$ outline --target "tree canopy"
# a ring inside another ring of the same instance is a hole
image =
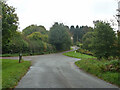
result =
[[[40,32],[42,34],[47,34],[47,31],[45,27],[43,26],[31,25],[27,27],[22,31],[25,36],[32,34],[34,32]]]
[[[69,31],[67,27],[60,23],[61,24],[56,23],[50,28],[49,37],[49,43],[50,43],[55,46],[57,50],[66,50],[70,49],[71,41],[71,39]]]
[[[79,27],[78,24],[75,28],[75,26],[71,26],[70,29],[70,31],[73,37],[73,43],[76,44],[77,42],[81,42],[82,44],[82,38],[84,35],[85,34],[88,32],[93,30],[93,28],[92,27],[84,26]]]
[[[87,50],[92,51],[92,44],[93,40],[95,37],[95,36],[94,32],[89,32],[85,34],[82,39],[83,44],[82,47]]]
[[[3,53],[6,53],[6,51],[8,47],[10,42],[11,42],[11,38],[14,33],[14,31],[15,33],[18,27],[18,18],[16,13],[15,12],[15,8],[11,6],[7,6],[9,5],[4,2],[0,2],[2,6],[2,45]]]
[[[93,52],[95,53],[96,57],[100,58],[99,59],[103,57],[103,58],[107,58],[108,60],[108,56],[109,58],[112,54],[115,41],[116,38],[115,33],[111,27],[109,23],[104,22],[100,21],[101,22],[97,22],[95,28],[95,38],[93,40],[93,45],[92,45],[94,49]]]

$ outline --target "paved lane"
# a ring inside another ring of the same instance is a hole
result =
[[[61,54],[63,53],[59,53],[57,54],[43,55],[37,56],[33,56],[29,58],[31,59],[33,64],[30,69],[27,73],[21,80],[16,88],[115,88],[117,87],[106,82],[88,74],[77,68],[74,64],[75,61],[79,59],[68,57]]]

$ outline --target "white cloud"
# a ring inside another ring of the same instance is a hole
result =
[[[21,30],[25,28],[27,26],[33,24],[43,25],[48,29],[51,27],[54,22],[59,21],[57,22],[62,22],[70,26],[71,25],[84,25],[93,26],[92,20],[103,19],[108,19],[110,20],[116,13],[117,4],[116,1],[112,0],[9,0],[7,3],[17,8],[16,12],[17,12],[19,18],[20,26]]]

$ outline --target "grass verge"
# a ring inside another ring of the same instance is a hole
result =
[[[18,60],[4,59],[2,59],[2,87],[3,89],[7,89],[14,88],[22,77],[23,76],[24,76],[31,65],[31,62],[29,61],[22,61],[22,63],[18,63]]]
[[[72,52],[63,53],[63,55],[64,55],[76,58],[84,59],[93,58],[97,58],[89,55],[82,54],[77,52],[75,54],[75,51],[70,51]]]
[[[104,64],[102,63],[106,63],[109,61],[102,60],[104,61],[100,61],[92,59],[83,59],[74,63],[80,68],[86,71],[87,72],[88,72],[104,80],[113,84],[115,84],[119,86],[120,88],[120,82],[118,78],[119,78],[119,73],[117,72],[109,72],[111,71],[104,72],[101,70],[100,65]]]
[[[56,53],[54,52],[43,52],[39,53],[33,53],[32,55],[29,53],[22,53],[22,56],[30,56],[37,55],[41,55],[45,54]],[[15,57],[19,56],[19,53],[14,53],[16,54],[0,54],[0,57]]]
[[[0,57],[15,57],[20,55],[16,53],[17,54],[0,54]],[[30,56],[30,54],[22,54],[22,56]]]
[[[96,58],[91,56],[78,53],[70,52],[66,52],[68,53],[64,53],[64,55],[77,58],[81,58],[81,60],[80,61],[76,61],[75,64],[81,69],[87,72],[100,78],[108,82],[116,85],[120,87],[120,81],[119,80],[120,72],[113,72],[109,71],[103,72],[105,71],[101,70],[100,66],[105,63],[110,62],[106,60],[102,60],[100,61],[96,59]]]

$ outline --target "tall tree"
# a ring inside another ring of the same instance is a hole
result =
[[[70,27],[70,31],[73,36],[75,28],[73,25]]]
[[[71,41],[70,33],[69,32],[68,28],[65,28],[67,27],[62,24],[55,23],[50,29],[49,36],[49,42],[56,47],[57,50],[66,50],[70,49]]]
[[[2,6],[2,45],[3,53],[7,53],[9,52],[5,51],[9,49],[9,43],[11,42],[11,38],[14,33],[14,31],[15,33],[18,27],[18,18],[16,13],[15,12],[15,8],[11,6],[7,6],[9,5],[4,2],[0,2]]]
[[[78,42],[82,42],[82,37],[88,32],[93,31],[93,28],[92,27],[84,26],[79,27],[78,24],[76,27],[72,26],[70,28],[70,33],[72,34],[73,38],[74,45],[75,44]]]
[[[95,26],[95,38],[93,40],[93,45],[92,45],[94,49],[94,53],[98,59],[101,59],[102,57],[108,59],[108,57],[112,55],[113,51],[113,47],[115,47],[113,45],[115,41],[116,37],[115,38],[115,33],[111,27],[109,23],[105,23],[105,22],[100,21],[96,23]]]

